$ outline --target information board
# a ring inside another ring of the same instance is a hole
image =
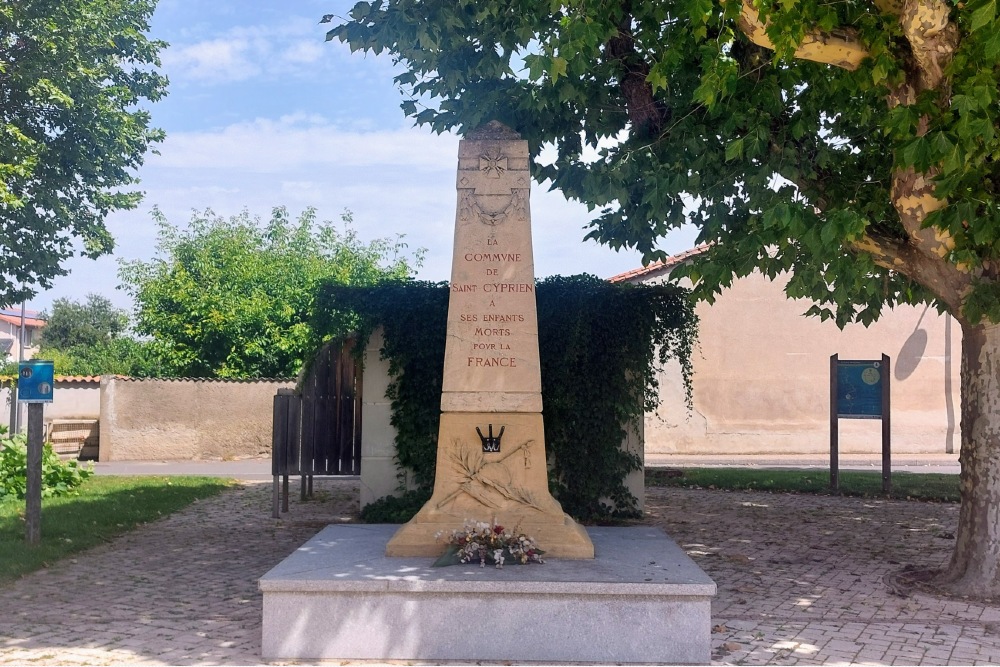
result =
[[[880,360],[840,360],[836,353],[830,356],[830,442],[831,464],[830,471],[831,489],[839,489],[839,418],[881,420],[882,450],[882,472],[883,492],[889,494],[891,490],[891,415],[890,358],[884,353]]]
[[[18,401],[26,403],[38,403],[53,402],[54,367],[52,361],[34,360],[19,362],[19,374],[17,391]]]
[[[882,361],[846,360],[837,362],[837,389],[836,412],[838,418],[869,419],[880,419],[883,415],[883,367]]]

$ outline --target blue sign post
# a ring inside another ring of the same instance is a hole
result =
[[[19,402],[28,403],[27,445],[25,509],[25,539],[28,544],[36,545],[40,542],[41,532],[41,498],[43,443],[43,417],[44,403],[53,402],[54,369],[52,361],[30,360],[20,362],[17,387],[17,397]]]
[[[831,404],[830,421],[831,443],[831,489],[839,488],[838,454],[839,450],[839,419],[880,419],[882,423],[882,468],[883,492],[887,494],[891,491],[890,424],[890,366],[889,357],[883,354],[880,360],[840,360],[835,353],[831,358]]]

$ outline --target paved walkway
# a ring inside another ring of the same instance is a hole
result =
[[[716,581],[720,590],[713,604],[713,661],[717,664],[856,664],[889,665],[1000,664],[1000,606],[936,598],[917,593],[902,597],[885,585],[885,576],[907,565],[934,566],[945,562],[953,545],[957,505],[681,489],[650,489],[647,496],[648,522],[662,526]],[[261,599],[255,580],[330,521],[350,520],[356,514],[357,480],[318,479],[316,500],[301,504],[293,494],[290,514],[283,520],[270,519],[270,485],[251,481],[102,546],[0,588],[0,664],[260,664]]]

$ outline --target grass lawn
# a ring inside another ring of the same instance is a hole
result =
[[[676,486],[715,489],[824,494],[834,494],[829,487],[829,470],[721,468],[647,468],[645,474],[646,486]],[[955,474],[894,472],[891,477],[891,498],[943,502],[959,502],[959,476]],[[841,470],[839,477],[839,494],[844,495],[870,497],[883,497],[881,472]]]
[[[229,480],[208,477],[152,476],[120,477],[116,476],[93,476],[84,483],[76,496],[43,499],[41,525],[41,543],[33,548],[25,543],[24,500],[0,500],[0,585],[34,570],[45,567],[59,559],[107,541],[140,525],[154,520],[183,508],[198,499],[214,495],[234,484]]]

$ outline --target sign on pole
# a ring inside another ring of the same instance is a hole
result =
[[[18,401],[28,403],[27,458],[25,509],[26,528],[25,539],[28,544],[35,545],[39,543],[41,538],[41,503],[44,403],[53,402],[54,369],[52,361],[30,360],[19,362],[18,387]]]
[[[890,422],[890,359],[884,353],[880,360],[840,360],[836,353],[831,358],[831,405],[830,410],[831,456],[831,489],[839,488],[838,456],[839,452],[839,419],[880,419],[882,423],[882,491],[887,494],[891,491]]]
[[[19,362],[18,393],[18,401],[26,403],[44,403],[53,401],[54,370],[53,361],[37,360]]]

